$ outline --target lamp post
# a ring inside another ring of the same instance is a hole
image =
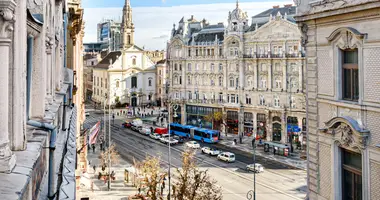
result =
[[[168,126],[169,139],[168,146],[168,161],[169,165],[168,174],[168,182],[169,188],[168,199],[170,199],[171,193],[171,147],[170,143],[171,139],[170,126],[171,112],[172,108],[174,110],[174,114],[173,117],[177,117],[177,111],[179,107],[177,103],[172,102],[168,102],[169,106],[167,107],[169,107],[168,111],[169,117],[167,126]]]
[[[252,141],[253,153],[253,159],[254,171],[253,169],[254,173],[254,185],[253,192],[251,189],[247,194],[247,199],[250,200],[256,200],[256,164],[255,153],[256,145],[255,140],[256,142],[256,136],[254,135],[255,136]]]

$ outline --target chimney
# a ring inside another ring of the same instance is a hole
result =
[[[279,5],[275,5],[275,6],[272,7],[274,8],[279,8],[280,6]]]
[[[289,8],[287,7],[292,7],[292,4],[285,4],[284,7]]]

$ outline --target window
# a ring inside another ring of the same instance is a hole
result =
[[[219,50],[219,56],[222,56],[222,53],[223,51],[221,47]]]
[[[149,78],[148,82],[148,86],[152,86],[152,78]]]
[[[220,62],[219,67],[219,71],[222,71],[223,70],[223,66]]]
[[[188,63],[188,71],[192,71],[191,70],[192,66],[191,68],[191,63]]]
[[[131,44],[131,36],[129,34],[127,37],[127,44]]]
[[[290,97],[290,107],[292,108],[296,108],[296,106],[295,97],[291,96],[293,97]]]
[[[259,104],[261,105],[265,105],[265,99],[263,95],[260,95],[259,100]]]
[[[231,102],[229,103],[235,103],[235,95],[233,94],[231,94]]]
[[[214,65],[215,64],[211,63],[211,68],[210,66],[212,72],[213,70],[214,72]]]
[[[162,71],[160,69],[159,71],[159,75],[162,75]]]
[[[182,76],[179,76],[179,83],[181,86],[182,82]]]
[[[210,53],[210,49],[207,49],[207,55],[210,56],[211,54]]]
[[[227,102],[230,102],[230,96],[231,95],[227,94]]]
[[[196,56],[200,55],[199,54],[198,49],[196,49]]]
[[[192,92],[190,91],[188,91],[188,98],[189,100],[192,99]]]
[[[281,80],[278,76],[275,80],[275,86],[278,90],[279,89],[282,87],[281,84]]]
[[[101,78],[101,87],[103,87],[103,78]]]
[[[222,102],[223,100],[223,93],[219,93],[219,102]]]
[[[306,118],[303,118],[302,121],[302,131],[306,131]]]
[[[252,102],[251,103],[251,98],[247,93],[246,96],[246,104],[251,104]]]
[[[179,64],[179,70],[182,71],[182,64]]]
[[[264,89],[267,88],[266,82],[266,78],[265,77],[261,77],[260,82],[260,88]]]
[[[253,86],[253,83],[251,75],[250,77],[247,77],[247,86],[249,87]]]
[[[162,94],[162,91],[160,87],[159,90],[159,94]]]
[[[175,98],[178,99],[179,99],[179,93],[177,91],[175,94]]]
[[[211,49],[211,56],[214,56],[215,54],[215,53],[214,49]]]
[[[191,49],[189,49],[188,51],[188,55],[190,58],[191,54]]]
[[[132,77],[131,80],[131,87],[133,88],[137,88],[137,77]]]
[[[278,96],[275,96],[274,101],[274,107],[280,107],[280,100]]]
[[[230,87],[234,87],[234,79],[231,77],[229,81],[230,81]]]
[[[93,79],[94,83],[94,87],[96,84],[96,77],[94,75]]]
[[[116,81],[116,88],[119,88],[119,81]]]
[[[359,97],[359,83],[358,62],[358,50],[356,49],[354,50],[346,50],[342,51],[342,93],[343,99],[353,101],[358,101]]]
[[[238,48],[235,48],[235,56],[238,56],[239,54]]]
[[[220,75],[219,80],[219,86],[222,86],[223,81],[222,83],[222,77]]]
[[[356,153],[345,149],[342,149],[342,189],[343,199],[354,200],[361,200],[362,198],[362,161],[361,154]]]
[[[162,83],[161,79],[159,79],[159,85],[163,84]]]
[[[94,66],[94,61],[91,61],[91,66]]]
[[[105,88],[107,88],[107,79],[105,79]]]
[[[189,75],[187,78],[187,82],[190,86],[191,84],[191,77]]]
[[[174,64],[174,70],[177,71],[178,69],[178,65],[176,64]]]
[[[136,65],[136,58],[132,58],[132,65]]]

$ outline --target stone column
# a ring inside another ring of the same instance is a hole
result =
[[[299,87],[298,87],[300,92],[303,92],[303,63],[302,61],[298,63],[299,65]]]
[[[282,82],[283,86],[282,87],[285,92],[287,89],[287,62],[286,60],[285,65],[283,65],[283,70],[282,68],[283,76]]]
[[[258,87],[258,62],[256,62],[254,66],[254,83],[253,84],[255,89],[259,88]]]
[[[272,61],[270,61],[268,69],[268,76],[267,87],[270,91],[272,88],[272,70],[273,72],[272,67]]]
[[[51,41],[53,39],[49,36],[47,36],[46,39],[46,77],[46,92],[47,96],[46,101],[47,103],[51,103],[53,99],[52,98],[52,60],[52,47],[53,45]]]
[[[1,96],[0,101],[0,112],[2,116],[2,120],[0,124],[0,172],[10,173],[13,169],[15,165],[16,161],[16,157],[12,152],[10,148],[9,131],[9,96],[8,98],[9,90],[9,76],[10,54],[11,41],[14,25],[15,19],[14,12],[16,7],[16,3],[12,0],[1,0],[0,3],[0,59],[1,66],[0,69],[0,90],[3,95]]]
[[[13,42],[14,46],[13,55],[14,55],[12,70],[13,68],[12,77],[12,92],[8,92],[12,95],[12,110],[10,122],[12,126],[9,130],[12,149],[18,151],[26,149],[26,120],[25,116],[26,96],[26,78],[25,80],[26,72],[26,56],[25,49],[27,49],[27,39],[26,11],[26,1],[19,0],[17,6],[16,12],[15,12],[17,21],[15,22],[14,33],[15,33]]]

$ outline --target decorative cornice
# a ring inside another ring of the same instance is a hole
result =
[[[7,0],[9,1],[0,1],[0,38],[3,39],[10,39],[11,36],[14,29],[13,26],[15,21],[15,17],[14,12],[16,7],[16,3],[12,0]]]

